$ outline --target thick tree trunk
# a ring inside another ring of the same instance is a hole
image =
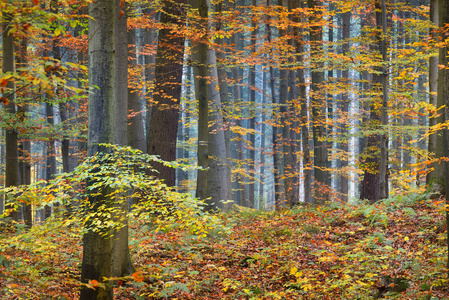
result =
[[[99,145],[101,143],[126,144],[127,79],[127,62],[126,17],[120,14],[120,0],[100,0],[89,4],[89,14],[92,18],[89,22],[89,85],[93,87],[89,97],[88,156],[92,156],[99,152],[105,152],[110,150]],[[81,280],[84,284],[92,279],[102,283],[104,278],[110,278],[114,276],[123,276],[132,271],[132,266],[129,256],[127,229],[127,224],[117,232],[111,228],[102,234],[89,228],[83,237],[83,256]],[[101,207],[114,208],[117,212],[117,219],[126,212],[126,202],[118,203],[108,195],[111,191],[105,188],[93,192],[89,197],[92,213]],[[113,293],[112,286],[106,281],[106,287],[93,289],[81,288],[81,299],[113,299]],[[94,184],[88,181],[87,185]]]
[[[157,55],[156,59],[155,80],[155,89],[153,95],[154,104],[152,108],[149,131],[147,139],[147,153],[153,155],[159,155],[163,160],[170,161],[176,160],[176,148],[181,90],[183,63],[184,36],[177,36],[176,28],[171,29],[165,28],[159,31]],[[164,12],[161,13],[161,22],[166,25],[175,26],[173,25],[182,26],[182,16],[184,15],[185,1],[179,1],[175,2],[168,0],[164,0]],[[165,181],[168,186],[174,186],[176,175],[175,169],[156,163],[152,166],[159,172],[157,176]]]

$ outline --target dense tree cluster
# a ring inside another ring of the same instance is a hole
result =
[[[228,1],[184,0],[143,1],[101,0],[90,2],[71,0],[2,1],[2,72],[0,78],[2,108],[0,112],[2,183],[6,189],[54,178],[61,173],[70,173],[86,158],[113,151],[107,144],[131,147],[160,158],[149,160],[147,165],[133,167],[181,192],[189,193],[205,202],[207,211],[228,210],[235,204],[251,208],[280,210],[304,203],[324,204],[334,201],[349,202],[357,198],[374,202],[398,194],[427,192],[433,197],[444,193],[448,174],[445,159],[448,155],[447,120],[449,116],[447,52],[449,1],[403,1],[381,0],[365,1],[277,0]],[[130,274],[134,271],[128,252],[128,228],[125,222],[105,235],[88,229],[84,235],[83,281]],[[46,201],[28,203],[9,196],[0,201],[0,212],[13,221],[23,221],[29,228],[61,210],[72,211],[77,204]],[[94,170],[91,178],[78,187],[86,192],[92,214],[106,207],[114,210],[112,219],[125,220],[130,205],[145,202],[145,198],[129,192],[133,201],[119,201],[113,185],[99,187]],[[85,288],[81,294],[83,299],[110,299],[112,291]],[[181,168],[172,168],[166,161],[176,161]]]

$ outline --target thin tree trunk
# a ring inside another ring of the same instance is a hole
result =
[[[243,176],[241,171],[236,174],[235,184],[237,192],[236,195],[236,201],[241,205],[245,205],[247,200],[249,199],[248,192],[248,186],[246,183],[246,178],[244,174]],[[232,68],[232,75],[234,83],[233,88],[233,99],[234,103],[238,103],[242,100],[241,91],[241,86],[239,82],[240,76],[240,68],[236,66]],[[245,157],[244,156],[245,150],[242,137],[238,136],[235,142],[235,150],[237,153],[236,161],[237,159],[237,167],[243,168],[244,161]],[[232,38],[232,43],[235,44],[236,50],[239,51],[241,43],[241,37],[240,33],[235,33]],[[236,126],[243,127],[242,117],[238,117],[236,121]]]
[[[252,178],[249,182],[248,187],[248,201],[249,207],[254,208],[255,192],[256,164],[255,166],[255,148],[256,144],[254,131],[255,133],[256,109],[257,105],[256,100],[256,66],[252,63],[249,68],[249,96],[250,110],[249,127],[253,132],[250,136],[250,146],[249,153],[250,155],[249,172]],[[250,50],[253,56],[256,51],[257,25],[254,20],[251,24],[252,31],[251,32],[250,45]],[[257,0],[252,0],[253,7],[257,7]]]
[[[226,199],[230,200],[233,199],[232,190],[231,158],[231,132],[229,129],[231,121],[230,119],[229,110],[232,105],[229,98],[228,85],[226,70],[223,64],[226,54],[224,49],[217,49],[215,53],[217,61],[217,72],[218,76],[220,97],[223,109],[221,109],[223,116],[224,128],[226,151],[226,171],[227,177],[228,195]],[[223,11],[223,2],[216,3],[216,11],[220,16]],[[216,31],[223,30],[223,25],[221,21],[217,21],[216,26]],[[217,38],[217,44],[219,47],[224,45],[224,38]],[[226,2],[224,3],[227,5],[230,3]],[[228,205],[226,208],[230,207]]]
[[[49,133],[48,140],[46,143],[46,175],[45,180],[50,181],[57,172],[56,165],[56,156],[55,141],[51,134],[54,129],[54,114],[53,105],[48,102],[45,103],[46,118],[48,125],[48,131]],[[49,205],[45,205],[45,214],[44,218],[46,219],[50,217],[52,212],[52,207]]]
[[[19,167],[20,171],[20,185],[27,185],[31,184],[31,142],[29,138],[25,136],[23,136],[19,147],[20,151]],[[28,44],[26,38],[23,38],[20,43],[19,54],[17,63],[21,67],[27,67],[27,58],[28,60],[27,51]],[[29,203],[24,203],[22,208],[23,212],[23,217],[25,224],[28,228],[32,228],[32,205]],[[18,106],[18,113],[27,119],[29,108],[27,103],[24,103]]]
[[[340,165],[342,172],[340,176],[340,197],[344,202],[348,202],[348,178],[349,174],[345,171],[348,167],[349,153],[349,149],[348,145],[349,141],[343,141],[340,146],[344,156],[340,161]],[[342,48],[343,55],[345,56],[349,55],[350,43],[349,45],[350,32],[351,10],[343,14],[342,18],[343,24],[343,28],[342,30],[344,43]],[[343,92],[341,102],[341,112],[343,116],[347,116],[349,113],[349,92]],[[342,72],[342,78],[349,87],[350,83],[349,72],[349,68],[345,68]],[[349,136],[349,124],[342,124],[342,137]]]
[[[141,105],[139,91],[134,87],[128,86],[128,110],[129,115],[128,120],[128,145],[132,147],[140,150],[146,154],[146,141],[144,127],[144,112]],[[136,29],[132,29],[127,32],[129,62],[129,66],[137,67],[136,42]]]
[[[207,60],[208,47],[205,41],[197,41],[192,50],[192,58],[193,70],[195,81],[195,93],[198,104],[198,148],[197,152],[198,158],[198,165],[203,169],[198,171],[196,191],[196,197],[200,199],[205,199],[209,197],[208,192],[208,180],[207,169],[209,166],[209,149],[208,144],[209,130],[208,126],[209,120],[209,108],[207,92],[207,77],[208,75]],[[202,39],[207,39],[207,30],[208,24],[207,20],[208,14],[208,6],[206,0],[190,0],[189,4],[191,5],[193,9],[197,9],[201,20]]]
[[[315,192],[314,197],[316,202],[322,204],[329,200],[330,194],[329,186],[330,178],[328,168],[328,143],[326,140],[326,108],[324,96],[321,92],[324,79],[324,73],[321,69],[323,63],[315,61],[311,71],[311,95],[313,126],[312,135],[313,133],[314,153],[314,169],[315,179],[314,190]],[[316,54],[318,57],[321,50],[322,36],[322,26],[318,25],[312,25],[310,31],[311,53],[312,57]],[[315,10],[320,3],[320,0],[308,0],[309,9]],[[319,21],[314,12],[309,19],[312,24]]]
[[[438,55],[430,56],[429,63],[429,104],[438,107],[437,97],[438,83]],[[439,22],[438,13],[438,0],[430,0],[430,20],[434,26],[438,26]],[[437,134],[435,133],[429,136],[428,145],[428,152],[432,154],[436,154],[437,142]],[[438,32],[437,28],[430,28],[430,36],[434,42],[432,43],[437,43],[438,39]],[[438,119],[433,117],[429,117],[429,127],[436,126]],[[430,172],[426,178],[426,182],[429,186],[430,181],[434,174],[434,172]],[[433,166],[434,168],[437,166]]]
[[[381,142],[380,146],[381,150],[379,173],[379,195],[380,199],[388,198],[389,193],[388,186],[388,138],[386,130],[388,123],[388,68],[386,65],[388,61],[387,58],[387,13],[385,0],[381,0],[380,7],[376,7],[376,22],[378,23],[377,28],[383,32],[380,41],[380,49],[382,56],[382,61],[384,65],[381,69],[382,71],[381,77],[382,85],[382,113],[381,122],[384,132],[381,136]],[[378,16],[380,13],[380,21]]]
[[[273,159],[274,185],[274,197],[275,209],[277,210],[281,209],[280,204],[285,202],[285,196],[283,182],[281,178],[281,173],[279,169],[279,163],[281,162],[281,158],[279,154],[279,146],[278,129],[276,125],[273,125],[272,129]],[[270,63],[269,69],[270,79],[270,84],[272,103],[274,107],[277,103],[275,87],[275,79],[274,68]],[[267,27],[267,42],[271,45],[272,37],[272,32],[271,27],[269,24],[269,16],[267,16],[266,29]],[[271,6],[270,5],[270,0],[267,0],[267,7]],[[273,119],[276,118],[275,114],[276,114],[273,110]]]
[[[5,131],[5,154],[6,158],[5,173],[5,187],[18,186],[18,138],[16,130],[12,124],[9,124]],[[14,38],[10,22],[14,19],[12,14],[7,13],[3,15],[2,31],[3,51],[3,55],[2,72],[5,73],[10,72],[10,73],[14,72]],[[5,112],[14,118],[16,114],[15,93],[15,86],[13,81],[8,81],[6,86],[7,90],[6,96],[7,100],[4,104]],[[10,215],[13,221],[18,221],[18,212],[14,209]],[[7,202],[6,201],[5,209],[13,209],[13,205]]]
[[[207,94],[210,105],[209,119],[213,125],[211,126],[208,140],[210,160],[209,159],[208,184],[208,194],[210,199],[205,202],[209,204],[208,208],[214,210],[218,208],[223,209],[225,208],[222,202],[228,200],[230,186],[228,184],[228,173],[225,137],[224,133],[223,118],[221,111],[222,108],[219,90],[218,77],[216,62],[215,51],[209,48],[207,55],[207,64],[209,68],[208,86]]]

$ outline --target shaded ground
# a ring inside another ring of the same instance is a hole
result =
[[[188,229],[176,229],[155,232],[146,225],[134,223],[130,243],[133,260],[139,272],[128,278],[114,280],[116,299],[449,299],[446,271],[446,231],[443,201],[411,199],[400,196],[375,205],[348,206],[333,204],[329,207],[300,206],[296,209],[279,212],[260,212],[249,210],[220,215],[221,223],[202,236],[188,234]],[[76,226],[59,221],[47,224],[28,233],[6,231],[0,234],[0,299],[77,299],[82,248]]]

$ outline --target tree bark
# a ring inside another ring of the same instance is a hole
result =
[[[176,29],[184,24],[182,20],[185,8],[185,0],[175,2],[168,0],[164,0],[164,10],[161,14],[161,23],[166,25],[177,26],[170,29],[166,28],[160,30],[159,32],[155,74],[155,88],[153,94],[153,99],[155,104],[152,108],[149,131],[147,139],[147,153],[153,155],[159,155],[164,161],[172,161],[176,160],[176,149],[181,89],[184,51],[179,49],[184,49],[184,37],[177,34]],[[156,163],[152,167],[158,171],[158,177],[164,180],[167,185],[174,186],[176,175],[175,169]]]
[[[348,178],[349,174],[345,171],[348,167],[349,153],[348,140],[341,143],[340,147],[345,156],[340,160],[340,163],[342,172],[340,176],[340,197],[344,202],[348,202]],[[343,55],[345,56],[349,55],[350,44],[349,43],[350,35],[350,31],[351,11],[349,11],[344,13],[342,17],[343,23],[343,28],[342,30],[344,43],[342,49]],[[348,92],[344,92],[342,96],[341,102],[341,112],[343,116],[348,115],[349,113],[349,97]],[[342,72],[342,78],[348,86],[350,85],[349,68],[345,68]],[[345,136],[349,136],[349,124],[341,124],[343,137]]]
[[[311,95],[313,126],[312,135],[313,133],[314,155],[314,173],[315,177],[314,194],[315,202],[322,204],[329,200],[330,177],[328,169],[328,143],[326,140],[326,105],[324,95],[320,92],[322,88],[321,86],[324,80],[324,72],[320,70],[323,67],[321,62],[315,61],[311,71]],[[322,26],[318,25],[312,25],[310,29],[310,33],[311,53],[312,57],[320,55],[322,39]],[[320,0],[308,0],[309,9],[315,10],[320,3]],[[320,21],[313,12],[309,19],[312,24]]]
[[[6,157],[5,174],[5,187],[18,186],[18,138],[16,130],[13,124],[9,124],[5,131],[5,153]],[[3,55],[2,72],[5,73],[10,72],[10,73],[14,72],[14,37],[12,31],[11,22],[13,18],[12,14],[8,13],[3,15],[2,30],[3,28],[2,36],[3,44]],[[10,119],[16,117],[15,88],[13,81],[8,81],[6,88],[6,93],[7,103],[4,104],[5,111],[10,117]],[[10,215],[13,221],[18,221],[18,212],[14,209]],[[10,203],[6,202],[5,207],[7,209],[13,209],[14,206]]]
[[[19,139],[21,139],[19,146],[19,152],[20,160],[19,158],[20,181],[20,185],[27,185],[31,184],[31,142],[28,136],[19,136]],[[20,42],[19,54],[17,62],[18,66],[22,67],[26,67],[28,62],[28,58],[27,53],[28,43],[26,38],[23,38]],[[33,224],[32,219],[32,205],[29,203],[24,203],[22,208],[23,212],[23,217],[25,225],[29,228],[31,228]],[[23,103],[18,106],[18,113],[24,118],[28,118],[28,114],[29,108],[27,103]]]
[[[141,105],[139,91],[134,87],[128,85],[128,114],[129,112],[128,121],[128,145],[132,147],[140,150],[144,153],[146,153],[146,141],[144,127],[144,112]],[[137,67],[136,42],[136,29],[130,29],[127,34],[128,45],[129,55],[129,66]]]
[[[89,96],[88,156],[92,156],[99,152],[106,152],[110,150],[98,144],[103,143],[117,144],[121,145],[126,144],[127,79],[127,51],[126,28],[126,16],[121,13],[120,0],[100,0],[89,4],[89,15],[93,18],[89,19],[89,42],[88,46],[89,58],[89,85],[92,91]],[[102,299],[106,300],[113,299],[113,289],[109,282],[102,279],[117,276],[123,276],[132,271],[132,265],[129,257],[127,223],[118,232],[112,228],[102,234],[89,228],[83,237],[83,256],[81,276],[81,282],[86,283],[90,280],[96,280],[105,284],[105,288],[90,289],[85,287],[81,289],[81,300]],[[110,189],[104,188],[91,193],[88,198],[91,204],[91,213],[103,206],[117,210],[117,218],[126,212],[126,200],[123,204],[109,197]],[[90,181],[87,185],[94,183]]]
[[[437,95],[438,89],[438,55],[430,56],[429,63],[429,103],[437,108],[441,107],[441,103],[438,103]],[[442,150],[440,146],[438,150],[440,153],[437,153],[437,145],[441,145],[443,143],[437,141],[438,137],[437,133],[429,135],[428,146],[428,151],[430,154],[434,154],[438,157],[442,154],[440,151]],[[430,0],[430,20],[434,26],[439,26],[438,7],[438,0]],[[441,177],[443,169],[438,167],[438,164],[434,164],[432,167],[436,170],[429,173],[426,178],[426,182],[429,188],[431,188],[430,184],[433,177]],[[438,34],[437,28],[430,28],[430,36],[432,39],[433,43],[437,43],[439,39]],[[429,126],[431,127],[437,125],[437,123],[442,121],[430,116],[429,121]]]

